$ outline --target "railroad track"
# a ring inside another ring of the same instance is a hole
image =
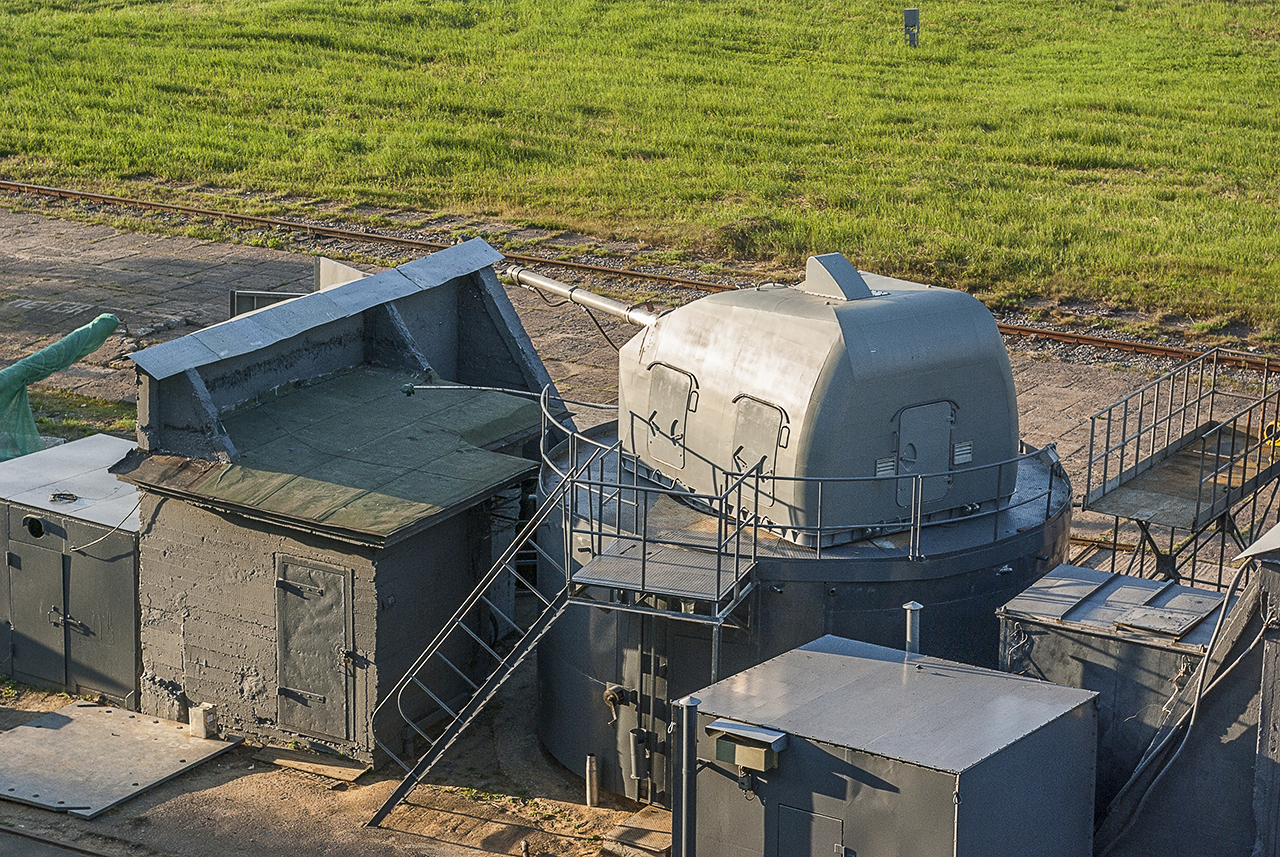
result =
[[[348,229],[288,219],[248,215],[174,204],[133,199],[113,195],[4,180],[0,180],[0,190],[86,202],[95,202],[140,210],[166,212],[242,224],[258,228],[296,232],[326,238],[373,244],[391,245],[431,252],[448,248],[451,244],[366,230]],[[1004,334],[1187,361],[1203,355],[1200,350],[1110,338],[1050,329],[1000,323],[997,328]],[[710,292],[730,291],[738,286],[664,274],[564,260],[558,260],[503,251],[506,259],[524,264],[554,267],[652,282]],[[1219,356],[1219,363],[1256,371],[1280,371],[1280,358],[1233,352]]]

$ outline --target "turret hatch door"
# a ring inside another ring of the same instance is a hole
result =
[[[936,402],[906,409],[900,415],[897,470],[900,476],[919,474],[945,474],[924,479],[922,483],[922,502],[935,501],[945,496],[949,489],[951,480],[947,473],[950,463],[951,430],[954,421],[952,404],[948,402]],[[915,483],[914,479],[899,479],[897,490],[897,501],[900,506],[910,507]]]
[[[679,469],[684,468],[685,452],[685,435],[687,416],[696,406],[696,385],[692,375],[661,364],[654,364],[650,369],[649,414],[645,415],[648,423],[648,451],[651,458]]]
[[[736,413],[731,470],[742,474],[760,464],[760,504],[765,507],[773,503],[773,477],[775,473],[777,451],[784,432],[786,417],[779,408],[744,395],[736,399]],[[753,483],[748,482],[746,487],[751,488]]]

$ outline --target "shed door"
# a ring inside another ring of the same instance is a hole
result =
[[[68,521],[68,538],[72,545],[86,545],[84,549],[70,553],[70,581],[68,589],[67,652],[67,684],[83,692],[92,690],[129,703],[136,690],[138,629],[135,536],[127,532],[107,533],[107,528]]]
[[[947,473],[950,467],[951,429],[954,421],[952,405],[948,402],[938,402],[906,409],[901,413],[899,425],[898,475]],[[950,485],[950,476],[938,476],[923,480],[923,502],[941,499],[946,494]],[[910,507],[915,480],[901,479],[898,483],[898,502],[900,506]]]
[[[66,643],[63,557],[61,552],[10,540],[8,554],[13,644],[13,671],[25,676],[64,685],[66,681]]]
[[[843,823],[841,819],[830,817],[779,804],[778,817],[778,837],[776,854],[780,857],[830,857],[834,854],[843,856]]]
[[[348,716],[349,670],[347,655],[351,648],[350,600],[348,593],[350,573],[345,570],[321,567],[281,558],[278,562],[277,597],[278,643],[278,719],[281,727],[299,732],[344,740],[349,738]]]

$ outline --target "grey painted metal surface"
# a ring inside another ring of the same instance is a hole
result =
[[[79,702],[0,734],[0,798],[91,819],[111,808],[198,765],[234,746],[235,742],[190,738],[186,725],[133,713],[126,710]]]
[[[1081,857],[1092,853],[1094,694],[853,641],[827,636],[699,691],[699,757],[706,762],[697,779],[698,827],[697,854],[787,857],[795,854],[930,855],[1069,855]],[[772,771],[746,773],[717,760],[714,733],[708,728],[716,717],[787,732],[790,740]]]
[[[100,693],[129,706],[135,706],[138,674],[137,537],[139,522],[137,489],[114,478],[107,469],[134,447],[131,441],[104,435],[97,435],[0,463],[0,497],[6,520],[0,540],[6,560],[0,580],[0,621],[5,625],[0,644],[7,643],[0,672],[85,694]]]
[[[1211,639],[1225,594],[1093,569],[1060,565],[1001,609],[1001,668],[1063,685],[1098,691],[1097,809],[1100,816],[1135,769],[1165,719],[1168,701],[1193,677]]]
[[[994,528],[992,519],[978,516],[929,529],[922,539],[922,558],[911,560],[906,533],[823,549],[821,553],[775,538],[760,538],[754,572],[756,590],[735,619],[741,627],[725,624],[721,637],[721,675],[730,675],[830,632],[885,645],[904,645],[903,603],[914,600],[925,605],[921,613],[921,647],[926,654],[993,666],[997,665],[1000,626],[993,613],[1065,557],[1070,521],[1069,486],[1057,476],[1050,502],[1040,495],[1054,469],[1032,457],[1018,465],[1019,488],[1013,499],[1038,495],[1038,501],[1005,508]],[[653,616],[574,605],[548,634],[540,648],[541,739],[562,764],[574,765],[589,752],[597,755],[602,788],[642,798],[644,786],[629,778],[630,729],[644,728],[652,735],[653,800],[669,806],[672,763],[664,739],[672,718],[671,702],[710,682],[713,642],[710,628]],[[675,504],[648,509],[650,527],[694,541],[698,533],[716,532],[711,517]],[[580,534],[569,547],[573,573],[590,562],[599,545]],[[563,554],[563,520],[555,520],[540,533],[539,544],[552,554]],[[542,476],[543,496],[559,482],[552,472],[568,467],[568,448],[556,450]],[[563,585],[563,573],[546,561],[539,568],[539,588],[550,595]],[[602,424],[585,434],[606,448],[613,443],[612,426]],[[627,703],[612,710],[601,697],[610,686],[624,689]],[[679,599],[670,599],[669,608],[681,611]]]
[[[246,314],[175,340],[134,353],[129,357],[152,378],[162,379],[230,357],[242,356],[288,337],[296,336],[317,325],[358,314],[377,305],[422,290],[429,289],[499,261],[502,255],[481,240],[475,239],[392,270]],[[258,324],[259,315],[270,311],[271,328]]]
[[[66,524],[69,544],[65,626],[66,638],[67,685],[83,695],[103,694],[132,708],[137,708],[138,656],[138,568],[137,535],[122,531],[110,532],[101,527],[70,520]]]
[[[61,685],[66,684],[66,631],[64,625],[65,595],[62,551],[11,541],[8,559],[13,641],[13,669],[17,677]],[[11,508],[11,528],[13,518],[22,511]]]
[[[979,469],[1017,456],[1018,418],[1011,372],[1002,339],[989,312],[969,294],[856,272],[848,262],[822,264],[814,257],[815,286],[771,286],[715,294],[665,314],[621,348],[619,377],[620,433],[624,446],[665,478],[702,493],[716,493],[728,474],[760,466],[769,486],[766,516],[793,540],[809,543],[803,529],[823,525],[827,539],[849,541],[880,525],[909,519],[916,475],[943,473],[926,481],[920,513],[927,519],[946,519],[989,509],[1014,491],[1014,473]],[[820,504],[816,478],[856,480],[825,484]],[[878,475],[902,478],[871,483]]]
[[[99,434],[0,463],[0,499],[63,517],[114,527],[133,533],[138,532],[137,488],[116,479],[106,470],[136,446],[133,441]]]

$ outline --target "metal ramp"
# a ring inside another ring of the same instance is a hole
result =
[[[723,494],[706,497],[641,481],[618,444],[585,450],[576,467],[562,477],[515,539],[373,713],[375,743],[408,773],[402,782],[367,824],[375,828],[411,793],[571,604],[648,613],[713,625],[713,674],[718,673],[720,629],[753,588],[755,515],[743,516],[745,495],[758,493],[758,477],[755,472],[730,478]],[[653,505],[671,497],[705,505],[718,519],[718,531],[683,543],[672,533],[649,533],[648,514]],[[524,627],[501,611],[486,594],[508,574],[537,599],[538,616]],[[518,571],[519,558],[531,549],[563,576],[564,585],[553,597],[543,593]],[[393,714],[428,747],[415,761],[377,737],[379,723]],[[517,640],[510,646],[489,645],[469,624],[482,608],[513,631]],[[564,556],[553,556],[533,540],[538,528],[558,511],[564,524]],[[411,699],[421,694],[444,719],[443,729],[436,734]],[[573,558],[575,537],[587,536],[594,557],[579,567]],[[482,678],[456,661],[473,651],[490,665]],[[615,477],[629,472],[632,478],[624,484]],[[737,510],[729,520],[723,516],[731,509]]]
[[[1156,380],[1093,416],[1083,509],[1116,517],[1116,534],[1121,518],[1136,524],[1141,542],[1135,560],[1149,551],[1154,558],[1156,577],[1196,583],[1196,568],[1208,543],[1218,538],[1218,578],[1229,539],[1242,551],[1261,531],[1261,527],[1274,510],[1276,478],[1280,473],[1280,389],[1270,390],[1274,378],[1266,371],[1259,390],[1249,390],[1229,381],[1222,368],[1234,354],[1216,348]],[[1167,528],[1169,540],[1158,539],[1152,528]]]

